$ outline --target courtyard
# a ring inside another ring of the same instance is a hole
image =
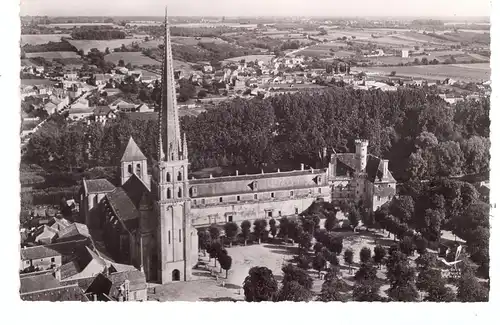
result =
[[[281,268],[287,263],[291,262],[293,258],[298,252],[298,246],[289,244],[273,243],[271,237],[269,243],[253,244],[255,245],[226,247],[227,252],[232,258],[232,265],[226,280],[226,272],[220,269],[219,262],[214,268],[214,259],[209,260],[208,255],[199,254],[200,267],[193,269],[193,281],[169,283],[164,285],[150,284],[149,300],[164,301],[244,301],[243,283],[250,269],[255,266],[262,266],[270,269],[278,282],[282,281],[282,273]],[[347,248],[351,248],[354,253],[354,262],[349,271],[349,266],[344,263],[343,252],[338,256],[343,279],[352,287],[354,283],[354,275],[359,265],[359,253],[362,247],[368,247],[373,251],[374,247],[379,244],[387,248],[394,243],[393,239],[378,231],[363,231],[358,233],[348,232],[344,233],[343,251]],[[313,268],[308,271],[313,281],[312,293],[319,294],[324,281]],[[377,275],[380,279],[385,280],[385,268],[377,269]],[[380,295],[386,296],[385,291],[390,287],[387,283],[380,288]]]

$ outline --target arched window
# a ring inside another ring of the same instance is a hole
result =
[[[183,172],[179,171],[177,176],[177,180],[180,181],[182,181],[182,173]]]
[[[193,188],[191,188],[193,187],[189,188],[189,197],[193,197]]]
[[[166,176],[166,180],[167,182],[171,182],[171,178],[170,173],[167,172]]]
[[[136,171],[137,175],[141,175],[141,164],[137,164],[136,167]]]
[[[132,168],[132,164],[129,164],[128,167],[128,173],[131,174],[133,173]]]
[[[178,190],[178,197],[181,198],[182,196],[182,190],[180,187]]]
[[[171,190],[169,187],[167,190],[167,199],[170,199],[171,197]]]

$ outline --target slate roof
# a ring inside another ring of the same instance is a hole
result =
[[[315,175],[324,173],[324,169],[314,169],[312,173],[310,169],[308,170],[304,170],[281,172],[258,174],[253,174],[234,176],[227,176],[211,178],[206,178],[196,179],[190,180],[190,184],[198,184],[217,183],[225,181],[239,180],[238,181],[265,179],[269,178],[290,177],[304,175]]]
[[[122,188],[133,203],[136,208],[139,208],[142,198],[149,195],[150,191],[141,179],[134,174],[122,185]]]
[[[84,179],[83,181],[86,188],[88,194],[93,193],[111,192],[117,188],[106,179],[96,179],[86,180]]]
[[[61,279],[76,278],[75,276],[79,274],[78,278],[87,278],[95,274],[102,272],[106,266],[105,261],[101,258],[94,252],[89,248],[87,246],[85,251],[81,251],[75,259],[61,266],[60,270],[61,272]]]
[[[159,115],[158,112],[128,112],[123,114],[129,118],[130,119],[149,120],[157,121],[159,119]]]
[[[87,291],[87,290],[95,279],[95,277],[88,277],[86,278],[81,278],[69,280],[65,280],[61,281],[61,285],[70,285],[77,284],[83,291]]]
[[[20,294],[26,293],[43,290],[49,289],[56,288],[61,286],[58,280],[50,273],[43,274],[21,277],[20,280]]]
[[[85,302],[89,299],[85,296],[83,291],[76,285],[66,286],[32,292],[20,295],[20,299],[27,301],[49,301],[53,302],[66,301],[76,301]]]
[[[89,107],[73,107],[68,110],[69,115],[74,114],[79,114],[86,113],[90,114],[93,112],[93,108]]]
[[[132,161],[137,161],[146,160],[145,156],[135,142],[132,137],[130,137],[127,145],[123,155],[121,159],[121,162]]]
[[[114,190],[113,192],[107,193],[108,202],[115,213],[123,222],[136,219],[140,217],[139,212],[131,199],[127,194],[123,188],[119,187]]]

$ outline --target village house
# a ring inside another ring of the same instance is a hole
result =
[[[68,118],[71,120],[75,121],[85,119],[91,117],[93,114],[93,108],[91,107],[71,107],[68,111]]]
[[[118,111],[127,112],[134,111],[136,106],[135,104],[129,103],[121,99],[117,99],[110,104],[109,105],[110,108],[115,111],[120,110]]]
[[[105,125],[106,121],[110,120],[111,119],[115,119],[117,116],[115,112],[108,106],[98,106],[93,109],[93,114],[95,118],[95,121]]]

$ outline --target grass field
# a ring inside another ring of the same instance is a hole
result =
[[[375,64],[395,65],[408,63],[414,62],[414,60],[418,58],[420,61],[424,58],[427,58],[428,61],[437,60],[441,63],[443,63],[448,59],[454,58],[457,63],[461,63],[480,62],[489,61],[489,58],[480,55],[474,54],[470,55],[462,51],[434,51],[432,52],[427,52],[431,55],[418,55],[405,58],[398,56],[378,57],[366,58],[371,62]]]
[[[23,46],[27,44],[33,45],[44,44],[48,43],[49,42],[60,42],[62,37],[70,37],[70,35],[68,34],[47,34],[45,35],[21,35],[20,45]]]
[[[150,58],[146,56],[140,52],[116,52],[104,56],[106,61],[112,62],[117,65],[119,61],[122,60],[126,63],[125,64],[129,63],[135,66],[152,65],[160,65],[160,62]]]
[[[450,78],[467,82],[476,82],[490,80],[491,70],[489,64],[485,63],[479,63],[477,64],[464,64],[442,65],[413,66],[395,67],[375,67],[361,68],[362,71],[384,74],[388,74],[392,71],[396,71],[396,75],[437,80],[443,80],[447,78]]]
[[[253,61],[257,60],[259,61],[261,60],[265,62],[266,63],[270,62],[274,56],[275,55],[249,55],[247,56],[235,57],[226,59],[225,61],[236,62],[238,62],[242,60],[243,59],[248,62],[249,61]]]
[[[222,44],[226,44],[227,42],[221,39],[212,37],[179,37],[175,36],[177,37],[172,37],[172,43],[174,43],[186,45],[196,45],[199,43],[211,43]]]
[[[61,51],[63,52],[44,52],[30,53],[26,53],[26,58],[32,58],[41,57],[48,60],[59,59],[77,59],[81,57],[76,53],[74,52],[65,51]]]
[[[107,47],[112,51],[114,48],[118,48],[122,46],[122,44],[126,45],[126,46],[131,44],[134,42],[140,43],[144,40],[135,38],[128,38],[126,39],[102,40],[68,40],[68,42],[79,50],[83,50],[84,53],[88,53],[92,48],[96,48],[103,53]]]

